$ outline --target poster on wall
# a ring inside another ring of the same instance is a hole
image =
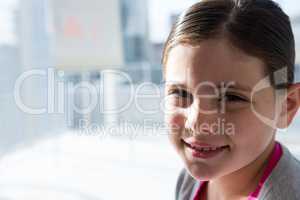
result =
[[[51,35],[50,50],[53,62],[53,65],[62,70],[92,70],[112,68],[120,68],[123,64],[123,53],[122,36],[119,0],[50,0],[50,10],[49,15],[51,27]]]

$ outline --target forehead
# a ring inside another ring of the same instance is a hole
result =
[[[258,58],[246,54],[242,51],[234,47],[225,39],[213,39],[209,40],[206,40],[195,46],[180,44],[176,46],[170,51],[166,65],[165,75],[166,81],[176,82],[184,84],[188,84],[192,87],[204,81],[210,81],[214,83],[234,81],[240,85],[244,85],[253,88],[258,82],[264,78],[264,63]]]

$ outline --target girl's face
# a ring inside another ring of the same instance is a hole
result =
[[[195,46],[180,44],[174,47],[169,53],[165,71],[166,87],[166,108],[165,121],[170,128],[169,137],[171,142],[182,159],[191,175],[195,178],[201,180],[207,180],[226,175],[236,171],[246,166],[258,158],[274,141],[275,129],[265,124],[253,111],[271,119],[273,118],[275,101],[273,88],[269,87],[254,93],[251,100],[251,94],[255,85],[264,78],[264,64],[260,59],[250,56],[235,48],[225,39],[206,40]]]

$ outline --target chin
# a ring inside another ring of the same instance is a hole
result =
[[[209,171],[208,168],[208,167],[203,166],[199,166],[199,164],[193,164],[191,165],[186,165],[186,168],[189,174],[195,179],[199,181],[208,181],[216,178],[217,177],[217,173],[210,169]]]

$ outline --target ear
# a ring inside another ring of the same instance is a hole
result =
[[[293,84],[288,87],[286,95],[282,103],[282,107],[281,112],[278,119],[277,126],[278,128],[282,129],[286,128],[290,125],[298,110],[300,105],[300,83],[297,83]]]

